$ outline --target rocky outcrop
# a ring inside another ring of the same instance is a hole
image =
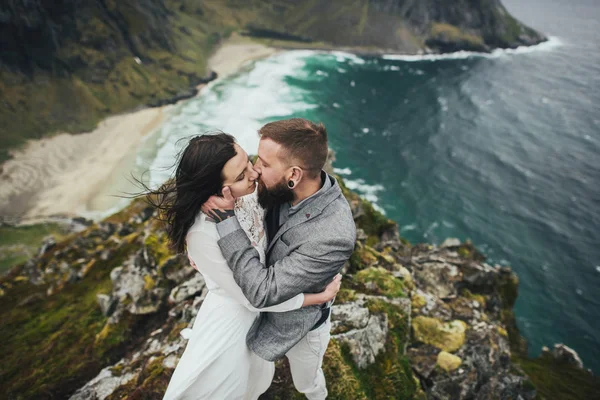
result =
[[[282,25],[277,23],[282,19],[273,17],[251,22],[248,27],[251,35],[276,39],[289,39],[305,42],[316,41],[368,52],[386,51],[408,53],[424,52],[487,51],[496,48],[511,48],[536,44],[546,40],[544,36],[523,24],[510,15],[500,0],[452,1],[394,0],[376,0],[365,3],[360,2],[350,5],[342,0],[326,1],[302,1],[280,7],[280,13],[288,24]]]
[[[545,345],[542,349],[542,354],[549,355],[558,361],[566,363],[575,367],[578,369],[583,369],[583,363],[578,354],[574,350],[567,346],[563,344],[555,344],[551,352]]]
[[[489,399],[533,399],[538,393],[548,398],[562,398],[562,393],[578,393],[581,398],[593,398],[600,386],[597,378],[583,368],[577,353],[561,344],[538,359],[527,359],[525,346],[516,329],[512,309],[517,293],[518,280],[510,268],[488,265],[471,243],[448,239],[442,246],[407,243],[398,236],[397,227],[355,194],[343,188],[354,212],[359,232],[355,251],[346,268],[343,286],[332,309],[332,338],[323,362],[330,398],[349,399]],[[184,257],[171,254],[167,246],[165,232],[143,201],[136,201],[127,209],[63,241],[47,242],[39,255],[0,278],[0,307],[3,365],[0,381],[7,398],[59,398],[86,399],[161,398],[187,343],[188,334],[206,294],[205,282]],[[286,360],[279,361],[272,386],[262,399],[291,398],[296,396]]]

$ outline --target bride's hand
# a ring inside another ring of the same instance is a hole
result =
[[[222,188],[223,197],[212,195],[202,206],[200,210],[217,222],[220,222],[230,217],[235,215],[233,210],[234,208],[235,200],[232,195],[229,187],[226,186]]]
[[[334,278],[331,283],[330,282],[322,293],[324,299],[323,303],[333,300],[339,291],[341,286],[342,275],[341,274],[337,274]]]
[[[304,293],[304,301],[302,307],[305,307],[315,305],[321,305],[330,301],[334,299],[340,289],[342,275],[338,273],[322,292],[318,293]]]

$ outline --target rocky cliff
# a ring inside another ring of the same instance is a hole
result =
[[[189,0],[83,1],[65,0],[48,2],[37,0],[11,0],[0,5],[0,100],[0,162],[8,157],[8,150],[23,143],[27,138],[37,138],[57,130],[74,132],[90,130],[105,116],[147,105],[156,105],[193,95],[197,84],[213,77],[206,67],[208,57],[219,40],[234,31],[242,31],[254,36],[280,39],[273,45],[321,48],[344,48],[350,51],[369,52],[444,52],[460,50],[488,51],[494,48],[536,44],[545,40],[544,36],[523,25],[512,17],[498,0],[453,1],[447,0],[371,0],[351,1],[283,0],[211,1]]]
[[[534,399],[592,399],[600,391],[600,380],[584,369],[575,352],[562,344],[537,359],[527,359],[525,341],[519,336],[512,311],[518,288],[518,278],[509,268],[489,265],[471,244],[449,239],[439,246],[424,244],[411,245],[398,236],[398,227],[351,191],[344,189],[359,231],[355,251],[344,269],[344,282],[332,311],[333,337],[323,362],[331,399]],[[206,294],[205,282],[184,257],[170,253],[166,246],[166,236],[153,211],[143,200],[137,200],[127,209],[61,241],[46,240],[38,255],[0,278],[0,355],[0,391],[9,399],[71,398],[76,399],[160,399],[187,342],[179,335],[183,328],[190,327]],[[293,388],[287,363],[279,362],[274,383],[263,399],[300,398]]]

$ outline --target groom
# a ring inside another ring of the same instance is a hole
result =
[[[260,141],[255,169],[260,175],[258,182],[258,200],[267,211],[265,223],[269,241],[266,263],[261,263],[259,255],[240,226],[235,216],[233,198],[225,192],[223,198],[211,198],[203,207],[203,211],[218,221],[217,227],[220,237],[219,246],[244,294],[253,306],[260,308],[282,303],[300,293],[316,293],[322,291],[340,270],[352,254],[356,235],[355,224],[348,204],[336,180],[322,170],[328,154],[327,132],[324,126],[304,119],[296,118],[269,123],[259,130]],[[287,356],[295,388],[309,399],[324,399],[328,395],[321,363],[330,338],[330,307],[325,305],[307,307],[282,313],[261,313],[249,331],[246,344],[261,358],[271,361]]]

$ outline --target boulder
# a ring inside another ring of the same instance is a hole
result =
[[[551,354],[554,358],[558,360],[574,366],[579,369],[584,369],[582,360],[581,360],[576,351],[569,347],[563,344],[555,344],[552,350]]]
[[[461,358],[454,355],[445,351],[441,351],[437,357],[437,364],[441,368],[447,372],[451,372],[459,368],[462,362]]]
[[[449,352],[454,352],[460,348],[464,343],[467,326],[463,321],[455,320],[448,322],[443,322],[438,319],[422,316],[418,316],[412,319],[412,325],[414,337],[417,341],[432,345],[442,350]]]
[[[97,294],[96,297],[97,297],[97,301],[101,309],[104,316],[109,316],[114,310],[114,306],[116,305],[116,301],[115,300],[112,296],[104,294]]]
[[[200,294],[204,289],[206,285],[204,279],[200,273],[196,273],[191,279],[172,289],[172,290],[169,296],[169,303],[178,303],[193,297]]]
[[[417,266],[413,269],[417,284],[422,290],[432,294],[442,299],[447,298],[453,298],[457,296],[457,292],[455,287],[455,283],[460,281],[462,277],[457,266],[444,262],[426,262]]]
[[[366,327],[369,321],[369,310],[363,306],[365,301],[358,302],[354,302],[331,306],[331,313],[332,333],[343,333],[353,329],[361,329]]]
[[[347,344],[353,359],[358,368],[362,369],[375,362],[375,357],[384,349],[388,331],[388,318],[386,313],[371,315],[365,328],[353,330],[348,332],[331,336],[342,343]]]

